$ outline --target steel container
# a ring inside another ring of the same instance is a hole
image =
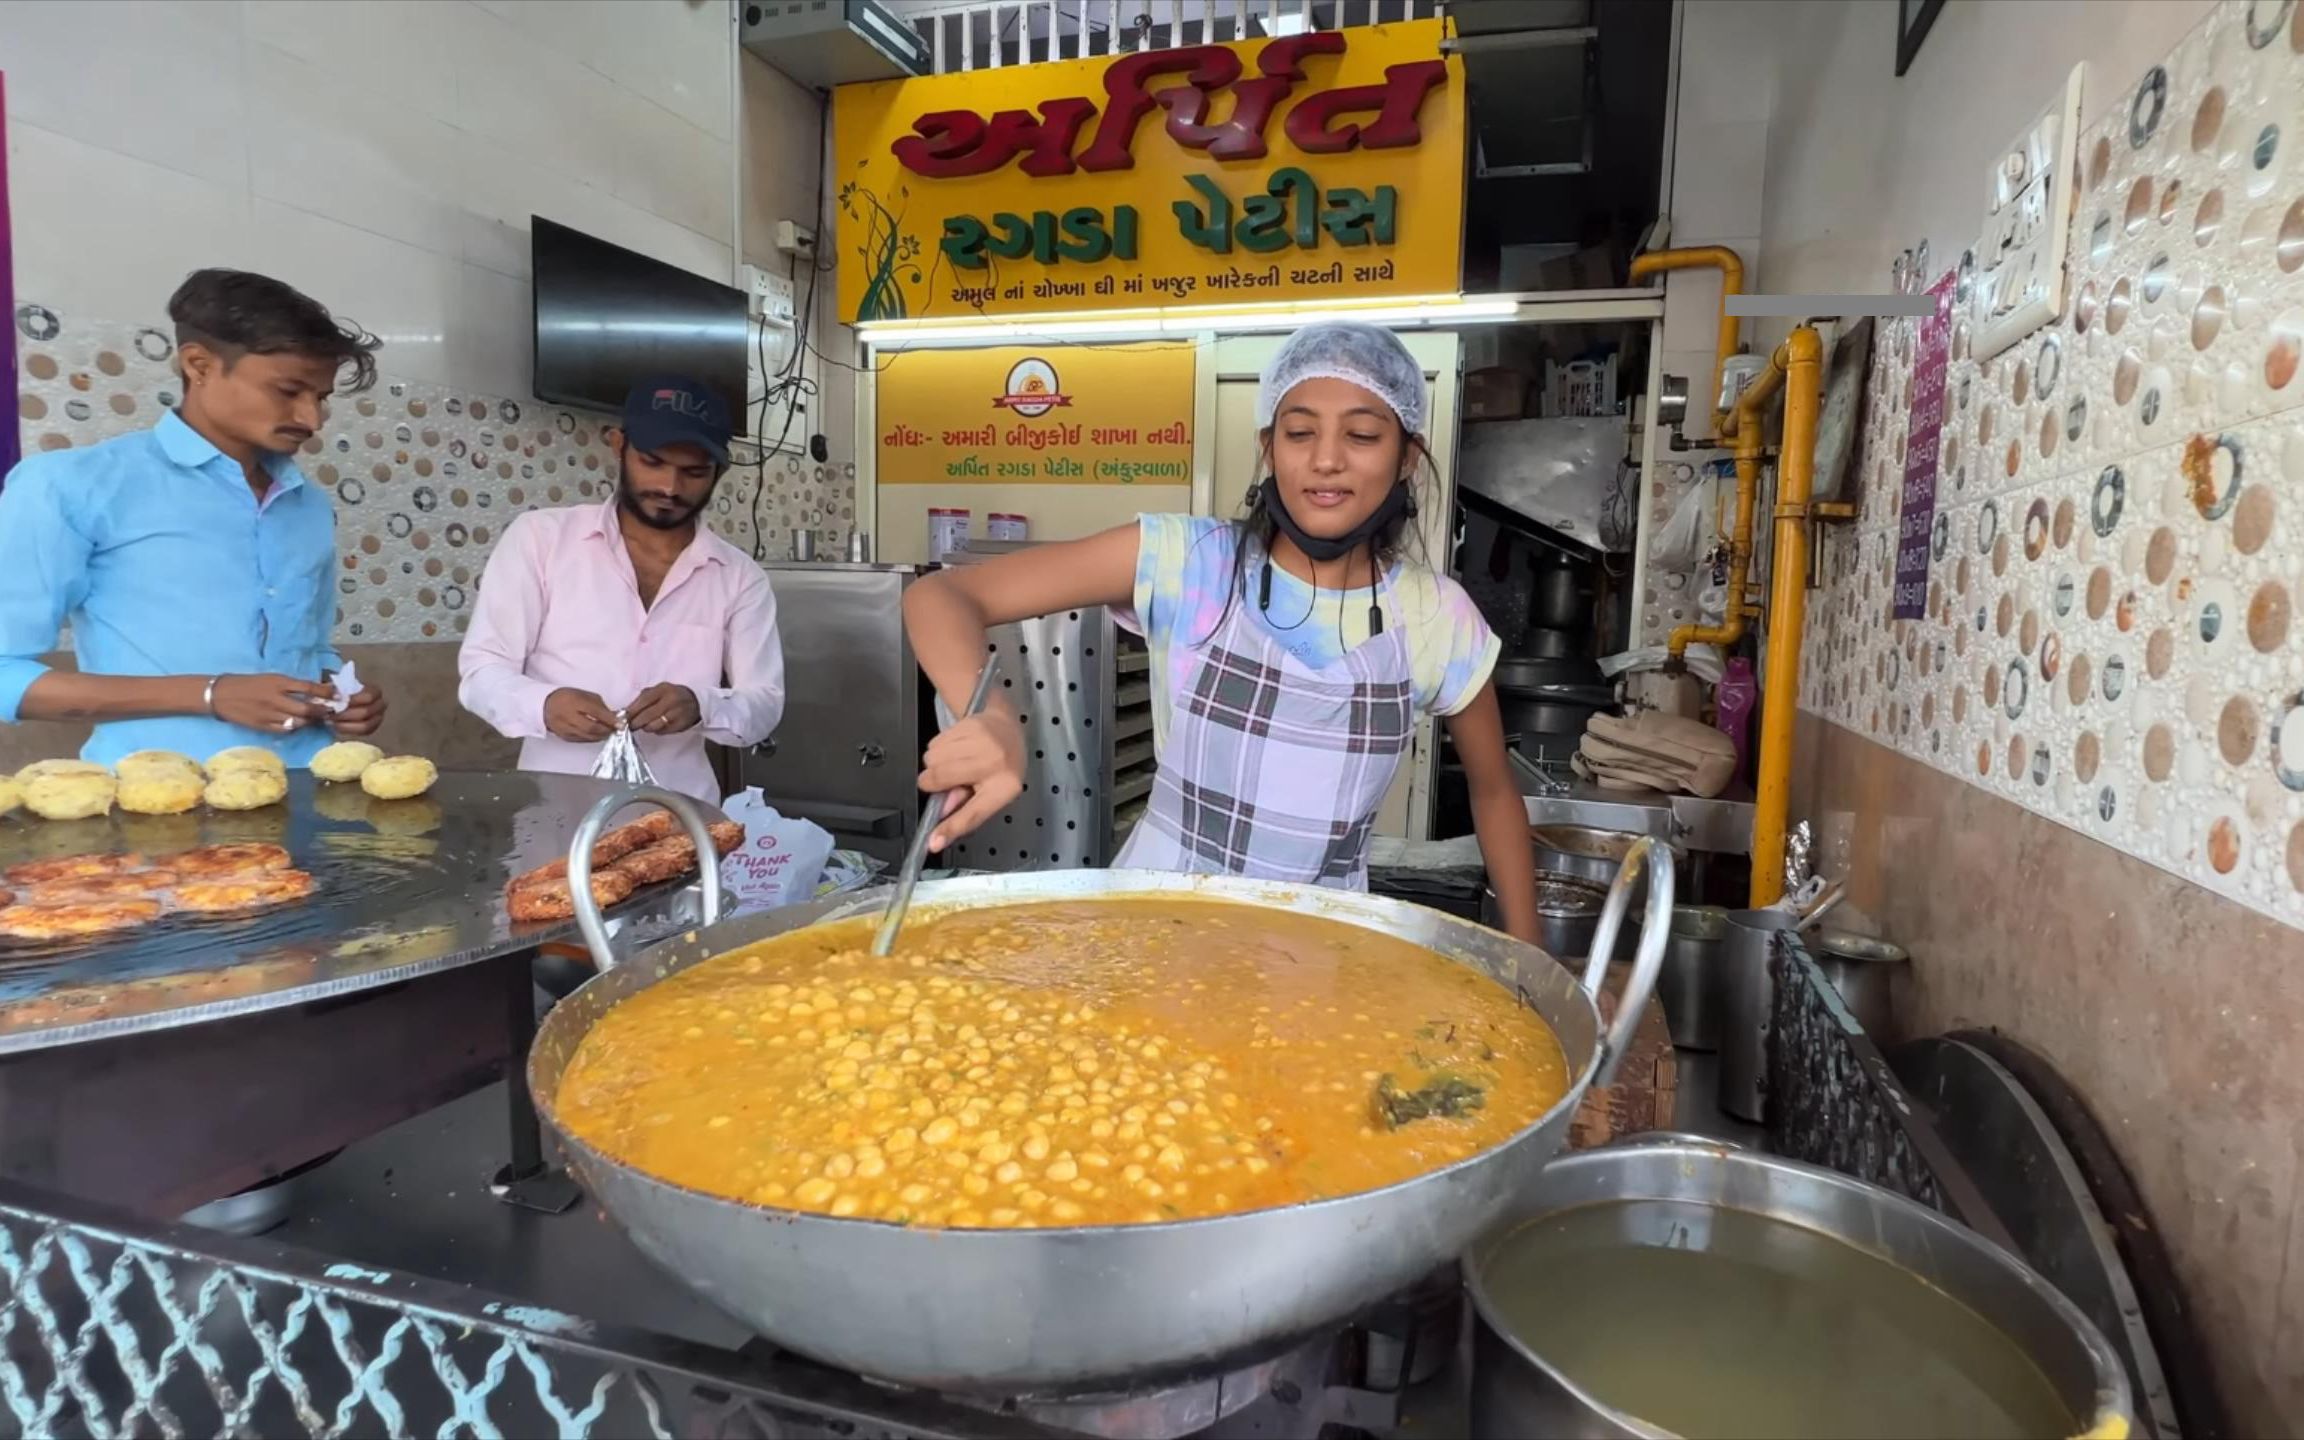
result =
[[[1774,996],[1771,961],[1776,935],[1799,925],[1799,916],[1775,910],[1726,911],[1726,933],[1718,953],[1718,973],[1708,993],[1718,1000],[1718,1103],[1728,1114],[1757,1124],[1766,1121],[1767,1040],[1773,1017]]]
[[[815,923],[877,914],[885,891],[715,922],[621,960],[609,951],[596,910],[578,916],[602,972],[547,1016],[527,1068],[539,1115],[559,1135],[573,1173],[646,1254],[693,1289],[776,1344],[832,1365],[893,1382],[1000,1395],[1075,1394],[1187,1375],[1277,1351],[1424,1277],[1494,1223],[1558,1148],[1587,1088],[1608,1082],[1641,1017],[1661,956],[1674,874],[1668,853],[1641,846],[1612,891],[1600,926],[1612,943],[1641,865],[1654,864],[1649,934],[1613,1026],[1604,1030],[1593,996],[1606,967],[1588,966],[1581,981],[1544,951],[1462,919],[1400,901],[1316,887],[1164,872],[1046,871],[922,883],[913,913],[1030,901],[1159,896],[1226,901],[1314,915],[1419,943],[1513,991],[1555,1034],[1569,1062],[1572,1084],[1555,1106],[1508,1140],[1468,1159],[1382,1189],[1273,1209],[1167,1223],[1026,1230],[933,1230],[765,1207],[670,1184],[602,1153],[560,1125],[555,1098],[566,1066],[592,1025],[621,1000],[716,955]],[[580,827],[571,848],[571,890],[588,898],[589,850],[608,814],[633,796],[605,800]],[[657,790],[646,795],[690,814],[694,808]]]
[[[1776,1157],[1695,1141],[1627,1144],[1560,1157],[1545,1168],[1513,1211],[1516,1224],[1579,1206],[1645,1200],[1675,1201],[1744,1212],[1815,1230],[1889,1262],[1960,1302],[1998,1329],[2031,1360],[2074,1418],[2074,1434],[2113,1436],[2130,1434],[2132,1399],[2125,1368],[2102,1334],[2059,1291],[2013,1256],[1969,1230],[1910,1200],[1838,1173]],[[1489,1286],[1489,1267],[1512,1241],[1509,1227],[1487,1236],[1465,1259],[1465,1276],[1475,1311],[1470,1433],[1483,1436],[1538,1435],[1583,1440],[1668,1436],[1672,1434],[1598,1398],[1509,1331]],[[1702,1236],[1688,1233],[1684,1215],[1633,1221],[1626,1224],[1678,1227],[1676,1233],[1627,1233],[1636,1243],[1702,1245]],[[1626,1347],[1641,1347],[1649,1338],[1632,1333],[1616,1338]]]
[[[1909,957],[1902,948],[1886,941],[1842,931],[1825,930],[1814,933],[1806,942],[1812,956],[1865,1032],[1878,1044],[1887,1044],[1894,1029],[1893,982]],[[1669,973],[1671,956],[1668,948],[1665,971]]]
[[[1681,905],[1673,909],[1670,934],[1655,991],[1664,1009],[1672,1043],[1677,1047],[1708,1052],[1720,1048],[1722,951],[1728,932],[1727,912],[1715,907]]]

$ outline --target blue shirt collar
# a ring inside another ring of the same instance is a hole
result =
[[[171,462],[188,469],[204,470],[214,461],[225,460],[237,476],[240,467],[171,409],[155,427],[156,438],[163,453]],[[260,462],[279,494],[300,487],[306,482],[290,455],[264,451]]]

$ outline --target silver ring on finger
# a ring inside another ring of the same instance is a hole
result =
[[[290,731],[297,728],[298,722],[297,717],[290,716],[282,718],[281,727],[284,731]]]

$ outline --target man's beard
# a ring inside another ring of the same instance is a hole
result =
[[[627,472],[620,467],[618,479],[618,501],[621,509],[651,528],[668,531],[684,528],[694,523],[710,500],[717,486],[717,478],[702,499],[690,506],[676,496],[650,497],[685,507],[676,517],[668,519],[643,507],[640,499],[631,486]]]

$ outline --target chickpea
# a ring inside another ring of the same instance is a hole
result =
[[[961,1127],[959,1122],[947,1116],[940,1116],[928,1123],[921,1132],[921,1139],[931,1146],[942,1146],[949,1143],[959,1134]]]
[[[855,1163],[854,1158],[846,1154],[837,1154],[825,1163],[823,1169],[825,1175],[835,1179],[847,1178],[855,1171]]]
[[[931,1188],[924,1184],[914,1183],[906,1186],[899,1192],[899,1197],[905,1204],[916,1206],[927,1200],[932,1193]]]
[[[988,1193],[991,1187],[991,1181],[981,1174],[972,1172],[961,1179],[961,1187],[964,1192],[973,1196],[980,1196]]]
[[[854,1195],[843,1194],[834,1200],[830,1207],[830,1212],[833,1216],[843,1218],[855,1215],[860,1207],[858,1199]]]
[[[1077,1178],[1079,1171],[1079,1163],[1067,1156],[1058,1159],[1049,1165],[1044,1173],[1050,1182],[1065,1183]]]
[[[1005,1185],[1012,1185],[1022,1177],[1023,1171],[1021,1164],[1011,1160],[1000,1164],[993,1171],[994,1179]]]
[[[1035,1133],[1028,1136],[1022,1144],[1021,1150],[1026,1159],[1036,1162],[1046,1159],[1050,1149],[1049,1143],[1043,1134]]]
[[[831,1180],[818,1177],[801,1183],[794,1193],[794,1197],[801,1205],[813,1208],[821,1207],[835,1195],[836,1187]]]

